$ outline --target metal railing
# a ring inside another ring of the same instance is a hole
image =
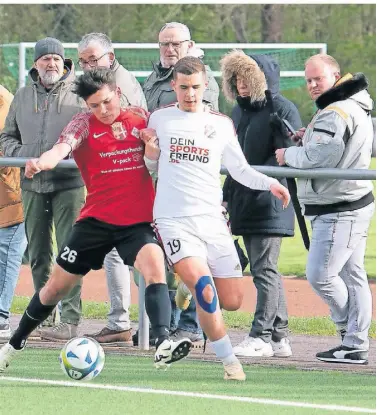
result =
[[[256,170],[269,176],[276,177],[301,178],[309,178],[318,179],[322,178],[335,179],[362,180],[376,180],[376,170],[354,169],[320,168],[314,169],[298,169],[286,167],[262,166],[251,166]],[[0,166],[24,167],[28,158],[0,157]],[[70,160],[64,160],[58,163],[57,168],[68,169],[77,168],[76,162],[72,159]],[[221,174],[228,174],[227,169],[223,168],[221,170]]]
[[[347,169],[326,168],[310,169],[304,170],[285,167],[261,166],[252,166],[256,170],[269,176],[276,177],[300,178],[331,179],[366,180],[376,180],[376,170]],[[141,350],[149,350],[149,320],[145,310],[145,283],[143,278],[139,278],[139,294],[138,298],[139,316],[139,334],[138,343]],[[0,166],[20,167],[24,167],[28,158],[18,158],[0,157]],[[78,168],[74,160],[65,160],[58,163],[57,168],[68,169]],[[227,169],[221,168],[221,174],[228,174]]]

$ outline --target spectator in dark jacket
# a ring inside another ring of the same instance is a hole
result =
[[[249,334],[244,341],[234,348],[235,354],[239,356],[274,356],[287,357],[292,355],[288,337],[288,318],[285,297],[281,277],[278,272],[277,265],[283,236],[294,236],[294,211],[291,203],[285,211],[280,201],[275,200],[268,192],[251,190],[228,177],[224,185],[224,204],[228,207],[233,235],[242,235],[250,263],[250,269],[257,291],[257,302],[254,320]],[[232,112],[232,117],[241,147],[250,165],[277,165],[274,155],[275,149],[292,145],[288,135],[277,130],[271,121],[271,117],[273,110],[282,119],[286,119],[296,130],[302,126],[297,107],[279,93],[279,65],[267,55],[258,55],[248,56],[243,51],[235,50],[224,56],[221,61],[224,94],[229,101],[238,101]],[[268,104],[265,92],[267,88],[271,93],[274,110]],[[281,181],[286,186],[286,179]]]

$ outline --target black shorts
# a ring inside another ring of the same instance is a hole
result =
[[[102,268],[103,262],[106,255],[115,247],[126,265],[133,266],[137,255],[143,246],[149,243],[159,244],[150,223],[143,223],[127,226],[119,226],[106,223],[93,218],[84,218],[74,224],[69,236],[58,255],[56,262],[66,271],[73,274],[84,275],[92,269],[95,270]]]

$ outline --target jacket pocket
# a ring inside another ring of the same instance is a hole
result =
[[[162,85],[158,90],[157,103],[157,107],[159,108],[164,106],[169,105],[177,101],[176,94],[172,87],[169,85]]]

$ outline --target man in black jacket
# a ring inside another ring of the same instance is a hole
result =
[[[224,201],[227,205],[233,234],[242,235],[250,262],[250,268],[257,291],[257,301],[255,315],[249,335],[233,350],[237,356],[290,357],[292,353],[288,338],[288,317],[283,285],[277,267],[282,237],[294,235],[294,212],[291,203],[285,211],[280,201],[276,201],[268,192],[250,190],[228,177],[224,185]],[[233,108],[232,117],[241,147],[250,165],[277,165],[274,155],[275,149],[293,145],[287,134],[272,123],[272,112],[276,112],[281,119],[285,119],[297,130],[302,126],[297,108],[288,100],[279,94],[279,65],[267,55],[254,55],[250,57],[239,49],[226,54],[221,61],[224,94],[229,101],[237,100],[237,105]],[[272,98],[272,105],[267,102],[266,95],[267,88]],[[281,181],[286,186],[286,179]]]

